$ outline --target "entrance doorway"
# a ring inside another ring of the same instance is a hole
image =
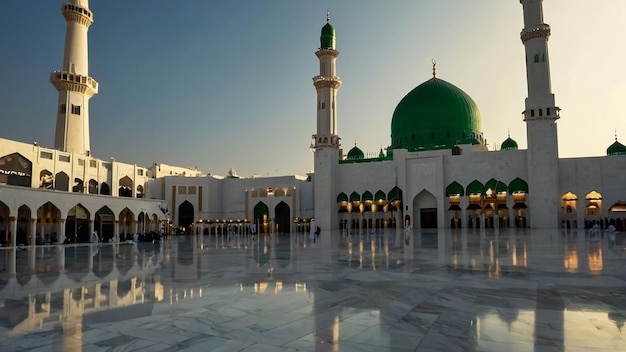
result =
[[[436,228],[438,227],[437,220],[437,208],[421,208],[420,211],[421,228]]]

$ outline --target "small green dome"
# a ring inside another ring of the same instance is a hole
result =
[[[394,111],[391,126],[391,144],[390,149],[408,149],[409,151],[447,149],[459,144],[485,144],[481,129],[481,118],[479,110],[472,98],[459,88],[441,79],[434,77],[415,88],[401,100]]]
[[[364,157],[364,153],[355,145],[348,153],[347,158],[348,160],[363,159]]]
[[[335,30],[331,24],[327,22],[322,28],[321,32],[320,41],[320,49],[335,49],[335,41],[336,43],[335,34]]]
[[[518,150],[518,145],[516,141],[509,137],[501,144],[501,146],[500,150]]]
[[[607,148],[607,156],[620,155],[626,155],[626,146],[620,143],[616,140],[612,145]]]

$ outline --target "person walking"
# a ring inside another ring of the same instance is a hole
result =
[[[315,240],[317,233],[317,225],[315,220],[314,217],[311,221],[310,226],[310,232],[309,239],[311,240]]]
[[[98,243],[99,241],[99,237],[97,233],[97,231],[93,231],[92,233],[91,240],[92,243]]]

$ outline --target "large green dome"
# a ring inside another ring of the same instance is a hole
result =
[[[415,88],[404,97],[397,106],[394,112],[391,125],[391,144],[390,149],[406,149],[410,151],[443,149],[451,148],[457,144],[485,144],[482,133],[480,112],[472,98],[459,88],[446,81],[434,77]]]

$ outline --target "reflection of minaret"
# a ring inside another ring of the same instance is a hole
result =
[[[59,92],[58,100],[55,139],[55,149],[89,156],[90,150],[89,119],[89,99],[98,92],[98,83],[88,74],[88,38],[87,34],[89,26],[93,23],[93,14],[88,7],[88,0],[70,0],[60,8],[67,23],[63,64],[61,71],[53,72],[50,77],[51,82]]]
[[[319,50],[315,53],[320,63],[320,74],[312,78],[317,92],[317,132],[312,137],[311,147],[314,151],[314,204],[316,221],[324,231],[338,226],[337,211],[331,205],[336,201],[332,198],[336,196],[333,186],[339,158],[339,152],[340,142],[337,133],[336,94],[341,85],[341,79],[336,76],[336,60],[339,55],[339,51],[335,50],[335,29],[329,24],[330,19],[327,13],[326,23],[321,31]]]
[[[550,35],[550,26],[543,22],[542,0],[520,0],[523,6],[524,22],[524,28],[521,33],[521,39],[525,47],[528,95],[525,101],[524,121],[526,122],[528,151],[527,155],[531,218],[531,225],[536,228],[550,228],[557,227],[557,216],[559,207],[558,201],[558,150],[556,121],[559,117],[559,108],[555,106],[555,100],[551,90],[550,73],[548,51],[548,39]]]

